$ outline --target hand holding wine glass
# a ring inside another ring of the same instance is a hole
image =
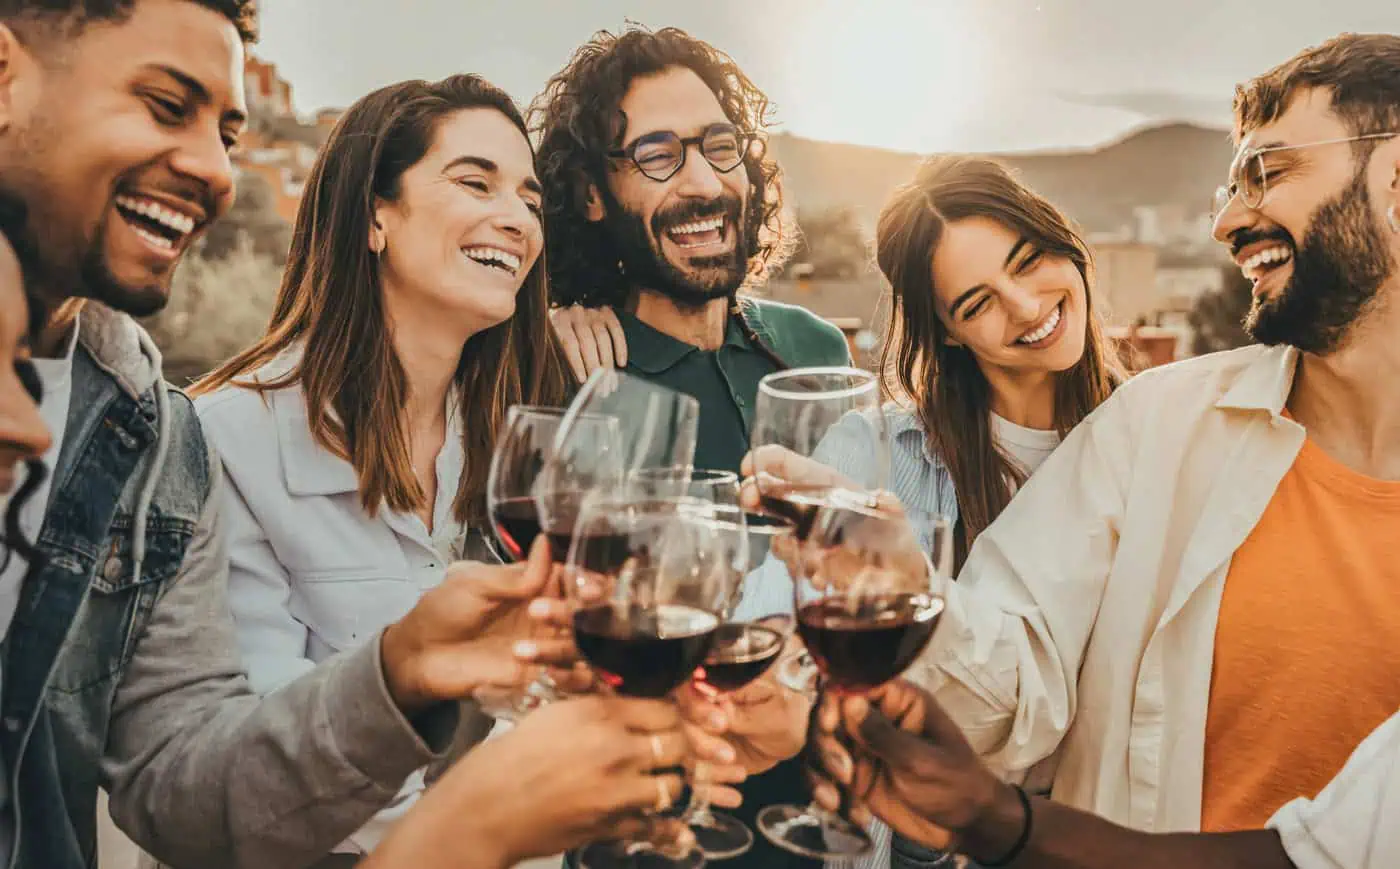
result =
[[[743,535],[730,533],[712,505],[695,499],[638,500],[628,491],[617,493],[599,492],[585,501],[577,522],[565,572],[565,586],[573,606],[572,621],[575,641],[582,657],[592,666],[602,683],[617,694],[640,697],[663,698],[687,681],[708,655],[726,605],[747,563],[747,541]],[[628,864],[637,854],[664,865],[690,867],[703,865],[704,857],[697,849],[672,859],[644,841],[599,842],[579,852],[578,861],[582,869],[601,869]]]

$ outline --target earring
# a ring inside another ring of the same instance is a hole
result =
[[[1387,221],[1391,231],[1395,234],[1400,235],[1400,214],[1397,214],[1397,206],[1392,204],[1387,211]]]

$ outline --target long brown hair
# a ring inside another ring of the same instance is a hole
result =
[[[385,87],[358,100],[337,123],[311,170],[297,215],[288,262],[267,334],[196,384],[196,395],[231,383],[263,393],[299,383],[305,394],[310,429],[317,444],[349,460],[357,472],[363,508],[374,515],[382,503],[403,513],[424,507],[426,496],[413,471],[404,414],[409,384],[389,334],[377,260],[367,244],[376,201],[397,201],[403,174],[430,150],[440,120],[460,110],[485,107],[499,110],[526,136],[524,119],[508,95],[476,75],[456,75],[434,83],[414,79]],[[454,503],[457,520],[475,524],[484,520],[486,483],[494,439],[503,430],[506,411],[513,404],[562,404],[567,388],[562,354],[547,321],[548,297],[545,256],[541,255],[523,282],[512,318],[472,336],[464,345],[454,378],[463,417],[465,468]],[[303,357],[289,373],[264,383],[246,377],[289,347],[301,343]]]
[[[975,538],[998,516],[1026,476],[997,445],[991,431],[991,387],[968,348],[947,344],[948,329],[936,314],[932,260],[947,223],[974,217],[986,217],[1005,225],[1048,254],[1069,259],[1079,271],[1086,286],[1087,332],[1084,353],[1078,363],[1055,377],[1054,426],[1063,436],[1104,400],[1126,375],[1092,305],[1092,260],[1087,246],[1071,223],[1058,209],[1015,179],[1003,166],[989,159],[969,156],[938,156],[923,162],[912,182],[899,189],[881,211],[877,232],[877,262],[894,291],[881,365],[893,387],[913,402],[931,445],[948,468],[957,493],[959,516],[955,537],[955,561],[960,566]]]

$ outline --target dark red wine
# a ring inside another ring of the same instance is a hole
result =
[[[715,638],[701,669],[696,672],[696,678],[721,691],[736,691],[761,676],[777,658],[783,647],[785,637],[776,629],[753,623],[728,623],[719,626],[715,633]]]
[[[865,597],[852,609],[847,599],[832,598],[804,605],[798,612],[798,632],[821,672],[836,690],[858,692],[871,689],[901,674],[924,649],[932,635],[942,606],[942,599],[920,594],[894,594]]]
[[[631,696],[657,698],[664,697],[687,680],[704,660],[713,640],[718,618],[713,613],[682,605],[669,604],[647,609],[608,605],[578,610],[574,617],[575,641],[581,655],[617,693]]]
[[[633,553],[630,536],[624,533],[609,533],[600,529],[598,533],[592,533],[579,538],[575,547],[576,566],[597,573],[607,575],[616,574]],[[548,536],[552,552],[559,553],[555,560],[562,563],[566,561],[573,537],[571,533],[557,535],[549,531]]]
[[[801,491],[790,491],[780,496],[765,494],[760,495],[760,506],[764,511],[785,521],[792,527],[795,535],[800,539],[805,540],[810,532],[812,523],[820,506],[822,505],[824,492],[820,491],[805,492]]]
[[[493,525],[497,538],[513,560],[518,561],[526,557],[535,538],[540,532],[540,522],[535,500],[529,496],[508,499],[495,504],[492,510]]]
[[[822,546],[838,546],[842,544],[848,530],[857,523],[871,519],[884,520],[881,515],[860,503],[860,496],[841,490],[806,490],[787,492],[780,496],[764,495],[759,498],[763,509],[789,522],[796,537],[800,540]]]

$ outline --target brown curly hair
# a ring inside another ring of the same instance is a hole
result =
[[[601,30],[575,52],[566,66],[552,78],[529,109],[530,127],[538,137],[537,170],[545,191],[546,250],[550,269],[551,298],[556,304],[623,307],[630,287],[619,266],[620,256],[603,222],[588,221],[585,210],[591,185],[607,190],[607,151],[620,148],[626,120],[619,106],[633,81],[678,66],[692,70],[711,89],[732,124],[758,137],[744,163],[750,186],[744,233],[750,255],[747,281],[760,282],[783,263],[794,243],[784,224],[780,169],[766,154],[766,132],[772,122],[770,101],[728,55],[679,29],[669,27],[654,31],[630,23],[620,35]]]

